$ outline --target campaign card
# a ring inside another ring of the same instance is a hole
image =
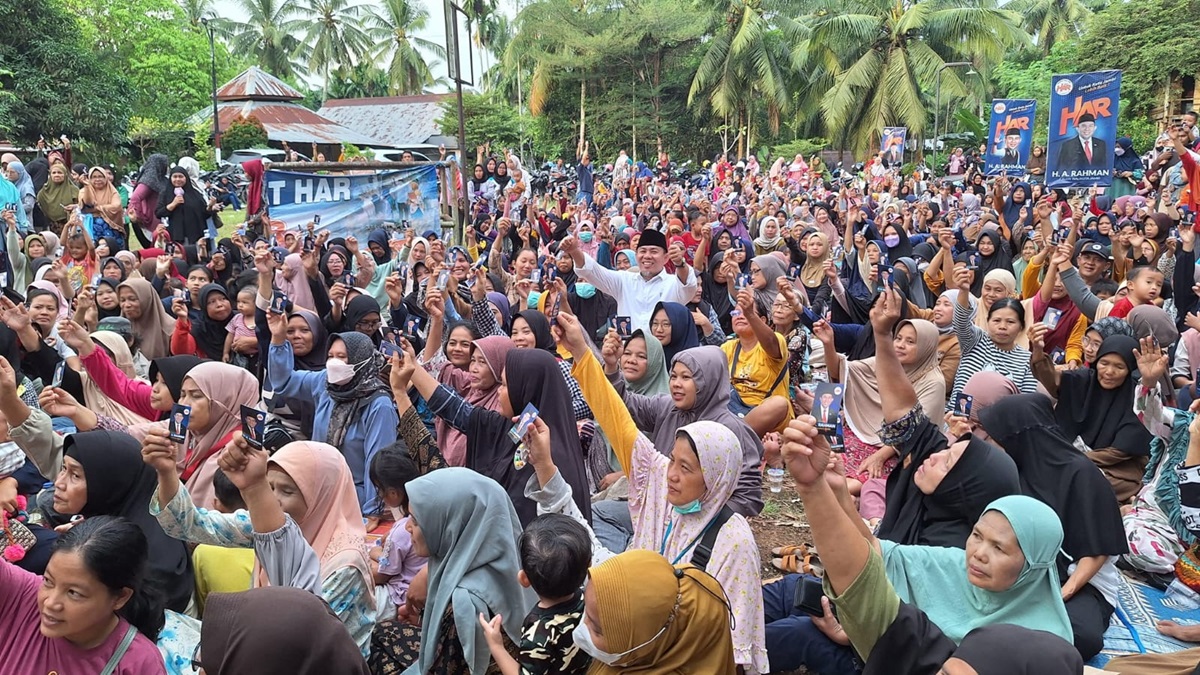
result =
[[[449,270],[442,269],[439,273],[435,282],[437,290],[441,291],[447,288],[450,275]]]
[[[397,355],[403,358],[403,353],[399,346],[393,342],[385,340],[380,343],[379,350],[385,358],[390,361],[392,355]]]
[[[62,386],[63,379],[65,371],[66,363],[65,361],[60,361],[55,368],[50,385],[51,388],[58,388]]]
[[[551,327],[557,326],[557,320],[560,310],[562,294],[558,292],[555,296],[553,304],[549,309],[546,314]]]
[[[424,326],[424,318],[417,316],[409,316],[406,321],[405,326],[405,334],[411,336],[417,336]]]
[[[956,395],[954,410],[954,414],[963,417],[970,417],[973,404],[973,396],[962,393]]]
[[[802,268],[802,266],[798,264],[793,264],[789,266],[788,274],[788,278],[792,280],[799,278]]]
[[[827,434],[836,432],[842,405],[843,387],[840,383],[824,382],[819,385],[815,392],[815,399],[812,412],[817,421],[817,430]]]
[[[273,291],[270,306],[270,311],[277,314],[285,314],[289,303],[289,299],[287,295],[280,290]]]
[[[351,288],[355,288],[355,275],[353,274],[347,273],[342,276],[341,281],[344,285]]]
[[[615,327],[618,333],[621,338],[629,338],[632,333],[631,318],[628,316],[615,316]]]
[[[191,410],[190,406],[179,404],[175,404],[172,409],[168,424],[168,433],[170,440],[177,442],[184,442],[187,432],[190,419],[190,414]]]
[[[528,403],[522,412],[518,420],[510,430],[509,435],[510,439],[515,443],[521,444],[527,433],[529,428],[538,416],[539,411],[532,403]]]
[[[1046,327],[1049,332],[1055,330],[1062,315],[1062,310],[1052,307],[1048,307],[1045,312],[1042,322]]]
[[[541,281],[541,270],[535,269],[530,272],[530,281],[535,284],[539,284]]]
[[[735,283],[735,290],[740,291],[751,286],[751,274],[741,273],[737,275]]]
[[[272,249],[272,255],[273,259],[276,264],[280,265],[284,264],[285,259],[287,254],[285,250],[277,248]]]
[[[265,427],[266,412],[242,404],[241,409],[242,424],[241,429],[244,438],[252,447],[262,449]]]
[[[839,416],[833,433],[825,436],[830,448],[831,452],[841,454],[845,452],[844,437],[844,429],[842,420]]]

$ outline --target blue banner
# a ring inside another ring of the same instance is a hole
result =
[[[987,154],[985,160],[985,175],[990,176],[1023,176],[1026,172],[1025,168],[1030,156],[1036,105],[1036,100],[1012,99],[996,99],[992,102],[989,126],[989,137]]]
[[[272,229],[277,235],[284,230],[300,230],[316,216],[321,216],[317,231],[328,230],[332,237],[355,236],[363,242],[372,230],[388,226],[399,227],[405,222],[419,234],[427,230],[440,230],[438,181],[435,166],[425,166],[389,171],[368,171],[349,173],[315,173],[269,170],[265,177],[265,197],[269,204]]]
[[[1088,73],[1053,76],[1049,115],[1050,121],[1046,182],[1048,187],[1105,187],[1111,185],[1117,127],[1121,71],[1110,70]]]
[[[884,127],[881,142],[880,148],[887,166],[892,167],[898,167],[903,164],[907,129],[903,127]]]

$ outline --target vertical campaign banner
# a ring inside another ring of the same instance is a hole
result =
[[[276,232],[301,229],[316,216],[321,216],[317,231],[328,230],[333,238],[353,236],[364,241],[371,231],[380,228],[397,229],[405,223],[419,234],[430,229],[440,231],[440,216],[438,182],[435,166],[423,166],[391,171],[369,171],[338,173],[319,173],[270,170],[265,175],[265,195],[269,205],[272,229]]]
[[[1036,109],[1036,101],[1023,99],[995,99],[992,103],[990,116],[988,150],[985,159],[985,175],[990,176],[1017,176],[1026,174],[1025,167],[1029,159],[1032,145],[1033,127]]]
[[[906,137],[907,131],[907,127],[884,127],[882,135],[880,149],[888,166],[899,166],[903,163]]]
[[[1088,73],[1053,76],[1049,115],[1050,121],[1046,183],[1048,187],[1086,187],[1111,185],[1117,127],[1119,93],[1122,73],[1116,69]]]

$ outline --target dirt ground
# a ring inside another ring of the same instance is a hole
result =
[[[761,514],[749,521],[752,530],[759,548],[762,581],[767,583],[784,575],[771,565],[771,549],[781,546],[805,543],[812,543],[808,524],[800,501],[794,489],[794,483],[790,476],[786,476],[781,492],[773,493],[764,485],[764,508]],[[809,672],[802,669],[797,671],[775,671],[774,675],[801,675]]]

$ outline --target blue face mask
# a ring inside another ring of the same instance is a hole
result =
[[[889,247],[893,247],[897,246],[900,242],[900,237],[897,235],[888,235],[884,237],[884,243]]]
[[[700,499],[696,499],[682,506],[673,506],[674,511],[678,514],[685,515],[696,513],[702,510],[702,505]]]
[[[584,231],[579,233],[579,240],[584,243],[590,243],[593,238],[593,232],[588,231]]]
[[[577,282],[575,285],[576,294],[583,299],[590,299],[595,295],[597,290],[595,286],[591,284],[581,282]]]

